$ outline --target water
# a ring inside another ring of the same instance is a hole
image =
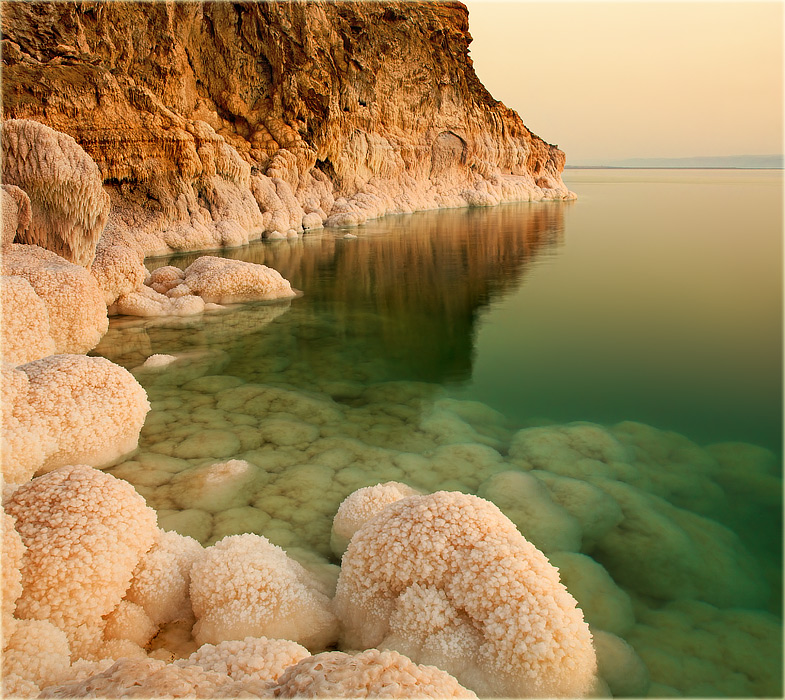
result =
[[[513,508],[488,480],[502,471],[533,474],[555,494],[552,475],[577,478],[604,491],[606,508],[582,514],[583,551],[604,565],[631,600],[637,624],[600,610],[572,587],[589,619],[629,640],[650,669],[656,695],[781,695],[780,591],[781,587],[781,444],[782,414],[781,173],[773,171],[646,171],[571,170],[564,179],[581,197],[577,202],[528,203],[393,216],[364,225],[353,240],[334,230],[311,233],[298,240],[255,244],[226,254],[276,268],[305,295],[288,303],[244,305],[196,319],[150,320],[115,319],[98,352],[131,369],[155,352],[181,358],[164,371],[136,370],[153,403],[136,455],[109,471],[132,482],[158,511],[160,524],[209,543],[234,532],[256,531],[292,552],[335,560],[329,545],[330,522],[340,501],[357,487],[393,479],[430,492],[444,487],[494,497],[512,518]],[[541,534],[523,515],[517,526],[548,554],[561,546],[559,518]],[[624,523],[595,541],[588,531],[611,512],[623,512]],[[188,264],[197,254],[150,261],[149,267]],[[209,471],[211,463],[245,459],[247,466]],[[703,447],[726,442],[749,442],[755,446]],[[599,424],[563,426],[573,420]]]

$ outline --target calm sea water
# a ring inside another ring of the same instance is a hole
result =
[[[275,267],[304,295],[284,304],[247,304],[196,319],[157,321],[117,318],[97,351],[132,369],[153,353],[170,353],[182,359],[163,372],[136,371],[153,404],[136,456],[110,470],[133,483],[159,513],[160,524],[209,543],[234,532],[254,531],[291,550],[308,550],[330,558],[329,525],[340,501],[355,488],[394,478],[428,491],[444,488],[475,492],[497,471],[522,468],[508,452],[516,429],[586,420],[606,427],[630,420],[682,435],[689,443],[651,429],[636,445],[651,460],[684,468],[677,489],[651,471],[652,494],[734,529],[770,589],[768,604],[754,594],[741,603],[726,591],[697,598],[725,607],[768,609],[762,620],[711,618],[718,647],[711,660],[670,667],[704,636],[709,623],[691,608],[680,632],[666,632],[682,596],[635,580],[636,563],[605,548],[592,553],[632,597],[639,623],[627,637],[646,663],[659,691],[698,695],[764,695],[781,693],[781,628],[777,617],[781,597],[782,301],[782,173],[774,171],[569,170],[564,181],[580,196],[577,202],[508,204],[486,209],[459,209],[386,217],[357,229],[314,232],[295,240],[260,242],[225,255]],[[724,491],[714,503],[697,475],[711,459],[698,446],[732,441],[766,448],[736,461],[718,477]],[[743,581],[747,566],[685,523],[709,577]],[[205,466],[232,457],[248,461],[255,473],[237,476],[238,494],[229,485],[218,506],[205,495]],[[753,638],[766,640],[768,659],[760,668],[736,668],[750,651]],[[197,253],[149,261],[149,268],[171,263],[185,268]],[[456,443],[477,447],[472,457],[456,456]],[[654,530],[648,542],[647,547],[672,535]],[[717,675],[724,653],[728,678]]]

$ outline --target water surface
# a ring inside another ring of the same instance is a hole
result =
[[[564,179],[581,197],[577,202],[526,203],[385,217],[356,229],[313,232],[294,240],[258,243],[223,253],[278,269],[304,296],[286,303],[240,305],[196,318],[159,320],[115,319],[97,351],[131,369],[156,352],[178,357],[165,371],[134,370],[153,403],[136,454],[110,471],[132,482],[159,513],[159,523],[210,544],[228,534],[254,531],[291,550],[337,561],[329,546],[330,522],[341,500],[356,488],[394,478],[427,492],[445,488],[493,496],[492,478],[503,471],[533,475],[549,487],[556,475],[584,481],[610,495],[625,519],[596,543],[585,532],[580,551],[605,566],[635,609],[635,627],[612,627],[633,645],[654,679],[653,694],[732,696],[781,694],[781,471],[782,388],[781,173],[772,171],[666,171],[570,170]],[[148,261],[149,268],[171,263],[185,268],[198,253]],[[522,520],[518,528],[534,540],[538,535]],[[210,466],[231,459],[243,461],[227,468]],[[545,535],[560,534],[558,517]]]

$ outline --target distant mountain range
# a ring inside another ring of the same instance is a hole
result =
[[[591,167],[628,168],[733,168],[756,169],[783,169],[783,155],[770,154],[766,155],[707,156],[703,157],[671,158],[634,158],[619,160],[603,160],[581,161],[566,164],[566,168]]]

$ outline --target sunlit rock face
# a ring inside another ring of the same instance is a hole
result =
[[[565,154],[530,133],[516,113],[494,100],[477,79],[469,57],[468,11],[460,3],[314,3],[13,3],[4,10],[4,117],[33,118],[73,137],[95,161],[112,198],[112,211],[97,253],[116,244],[144,253],[238,245],[263,235],[283,238],[326,223],[354,225],[383,214],[439,207],[496,204],[503,201],[571,198],[561,179]]]

